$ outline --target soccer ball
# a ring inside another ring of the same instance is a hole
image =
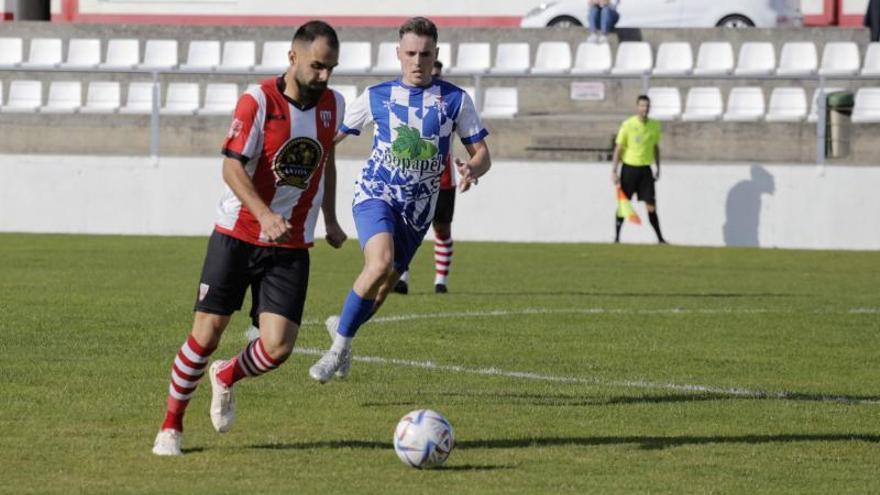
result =
[[[394,436],[394,449],[398,456],[405,464],[419,469],[439,466],[445,462],[454,447],[454,434],[451,426],[444,416],[437,412],[429,409],[419,409],[411,412],[402,417],[397,426]]]

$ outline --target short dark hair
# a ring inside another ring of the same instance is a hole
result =
[[[444,69],[443,68],[443,63],[439,60],[435,60],[433,64],[433,68],[440,70]]]
[[[301,41],[308,43],[313,42],[316,38],[321,37],[326,38],[329,46],[334,49],[339,49],[339,42],[337,34],[333,27],[324,21],[316,20],[312,20],[299,27],[295,33],[293,38],[293,42]]]
[[[646,101],[649,103],[650,103],[650,99],[648,95],[644,94],[640,94],[637,99],[637,102]]]
[[[414,17],[407,20],[399,29],[399,38],[403,39],[404,35],[411,32],[419,36],[430,36],[436,44],[438,37],[438,33],[436,25],[430,20],[424,17]]]

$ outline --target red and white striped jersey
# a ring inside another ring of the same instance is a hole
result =
[[[287,219],[292,226],[290,239],[283,243],[270,243],[262,233],[258,221],[227,185],[218,208],[219,217],[214,225],[217,231],[255,245],[294,248],[312,247],[314,240],[314,231],[324,192],[324,169],[338,127],[344,118],[344,99],[340,94],[330,89],[324,91],[315,106],[304,108],[284,95],[285,83],[283,77],[266,80],[240,97],[222,151],[224,155],[242,162],[260,197],[275,212]]]

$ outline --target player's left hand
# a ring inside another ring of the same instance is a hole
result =
[[[337,222],[332,222],[327,224],[326,225],[326,232],[325,239],[332,247],[337,249],[341,247],[347,238],[346,233],[342,229]]]
[[[654,174],[654,179],[655,181],[659,181],[660,179],[660,172],[658,169]]]
[[[459,190],[461,192],[466,192],[473,185],[478,185],[478,178],[473,174],[471,166],[458,158],[455,158],[455,164],[460,177]]]

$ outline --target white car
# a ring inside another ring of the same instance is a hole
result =
[[[620,18],[616,27],[621,28],[723,27],[767,27],[798,26],[802,25],[802,17],[799,10],[800,0],[744,0],[730,1],[708,0],[611,0],[616,5]],[[581,26],[587,24],[588,0],[560,0],[543,3],[533,9],[524,16],[521,22],[521,27],[558,27]]]

